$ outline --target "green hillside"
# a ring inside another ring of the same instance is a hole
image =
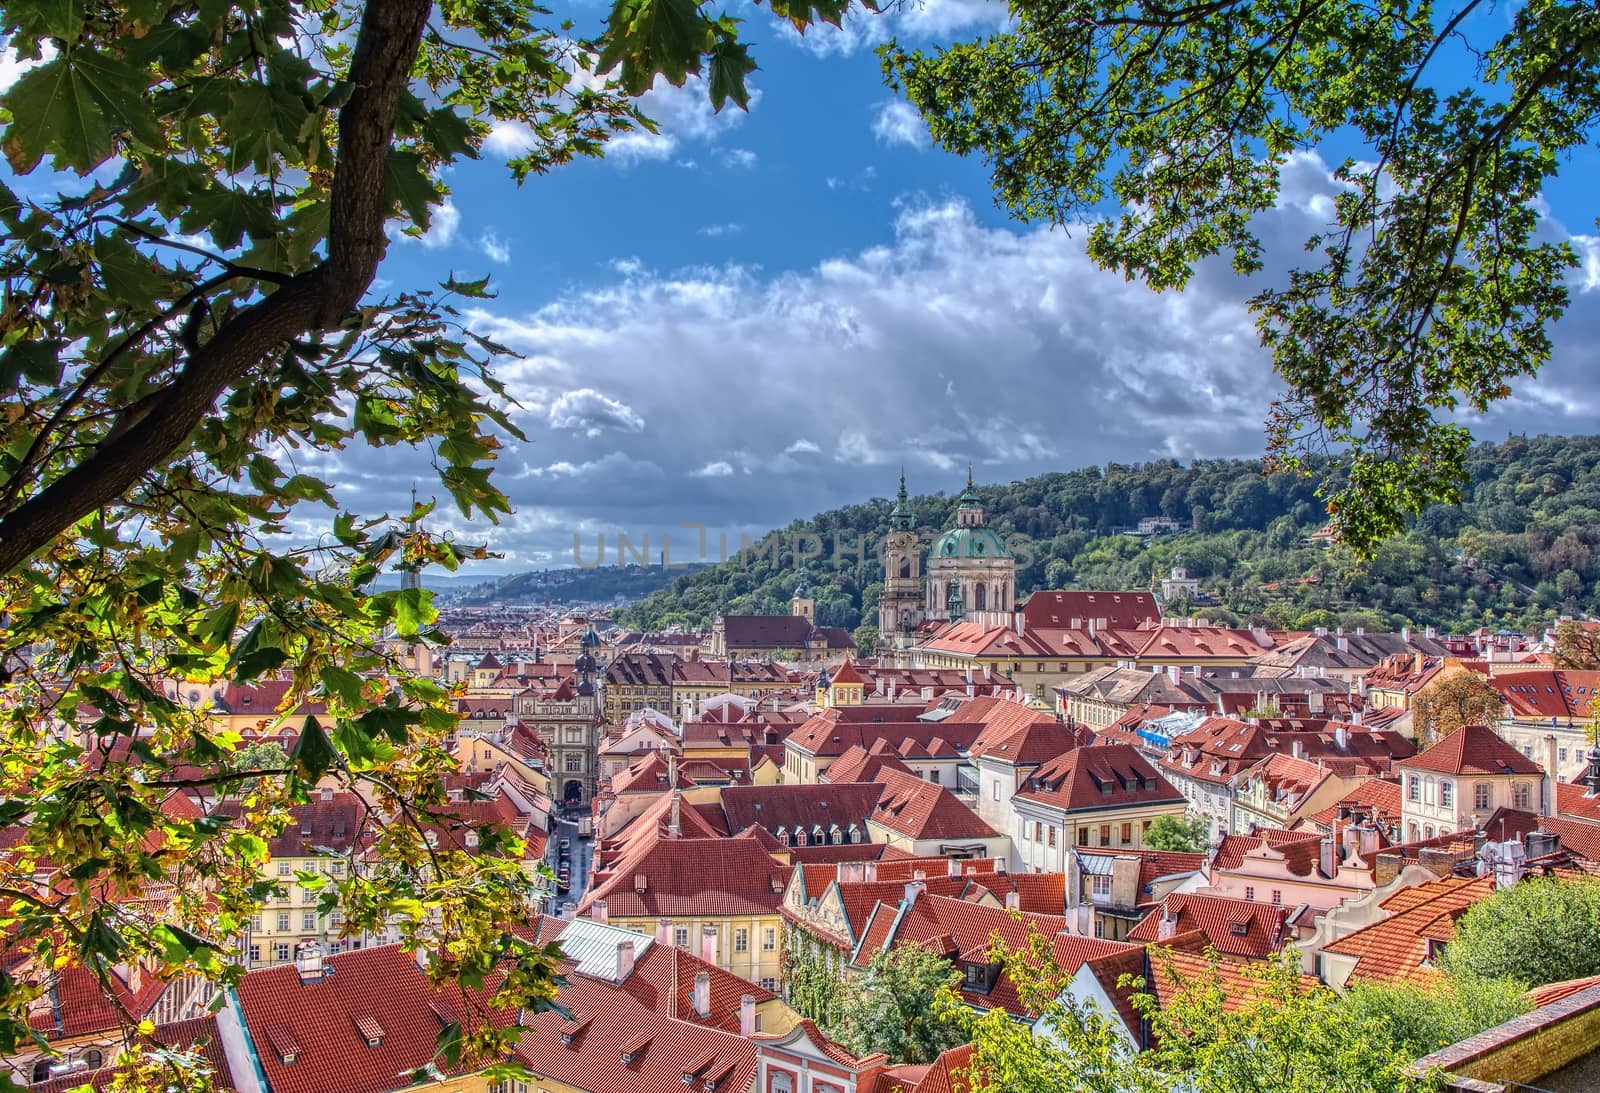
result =
[[[1384,543],[1371,561],[1361,562],[1339,546],[1308,545],[1306,541],[1326,520],[1313,480],[1263,474],[1260,460],[1165,461],[1054,473],[977,491],[1000,535],[1027,537],[1018,579],[1019,595],[1038,588],[1148,588],[1181,557],[1190,574],[1223,605],[1198,610],[1204,616],[1297,628],[1317,625],[1432,626],[1459,631],[1486,625],[1530,630],[1565,614],[1593,613],[1600,602],[1600,437],[1538,437],[1478,446],[1471,456],[1464,504],[1427,509],[1406,534]],[[769,534],[761,550],[677,579],[619,613],[627,624],[653,628],[669,624],[705,625],[715,613],[785,613],[798,577],[792,549],[798,535],[820,536],[824,555],[806,566],[821,625],[874,624],[882,571],[875,552],[886,530],[891,500],[879,498],[813,517]],[[953,516],[954,498],[940,495],[913,498],[919,529],[932,536]],[[1118,532],[1150,516],[1171,516],[1193,530],[1141,539]],[[872,555],[862,559],[857,545],[865,534]],[[801,539],[802,554],[816,547]]]
[[[668,570],[657,566],[619,565],[579,568],[573,567],[518,573],[463,588],[458,585],[447,594],[450,602],[462,605],[500,604],[544,604],[547,600],[554,605],[587,604],[634,600],[660,589],[685,571],[693,573],[706,567],[704,563],[696,563]]]

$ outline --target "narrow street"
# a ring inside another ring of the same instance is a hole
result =
[[[559,914],[562,907],[569,904],[575,906],[582,900],[588,880],[593,849],[592,840],[578,838],[576,822],[558,818],[555,828],[551,833],[546,858],[552,871],[558,871],[561,863],[561,843],[564,839],[569,841],[569,868],[571,884],[569,891],[565,893],[557,892],[551,902],[550,914]]]

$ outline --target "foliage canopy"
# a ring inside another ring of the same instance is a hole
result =
[[[1282,200],[1282,169],[1296,155],[1333,146],[1335,196],[1328,222],[1305,242],[1312,259],[1250,300],[1261,338],[1287,388],[1268,420],[1268,443],[1277,466],[1305,471],[1307,455],[1347,450],[1348,478],[1327,480],[1329,510],[1346,543],[1364,555],[1431,502],[1459,498],[1471,441],[1467,428],[1447,416],[1459,407],[1483,411],[1548,360],[1551,324],[1566,310],[1575,252],[1540,217],[1540,192],[1575,150],[1593,142],[1600,113],[1600,11],[1582,0],[1535,0],[1499,21],[1482,0],[1438,8],[1429,0],[1215,0],[1173,4],[1155,0],[1018,0],[1012,25],[994,36],[925,53],[890,45],[883,52],[884,71],[920,111],[936,144],[987,160],[998,200],[1021,219],[1088,223],[1088,253],[1095,262],[1160,289],[1183,287],[1204,258],[1224,254],[1241,276],[1262,270],[1266,249],[1254,217]]]

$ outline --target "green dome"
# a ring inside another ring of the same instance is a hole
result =
[[[934,541],[929,559],[950,558],[982,559],[997,558],[1011,558],[1012,554],[995,532],[986,527],[960,527],[944,532]]]

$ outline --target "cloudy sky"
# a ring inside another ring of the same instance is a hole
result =
[[[698,545],[690,523],[736,539],[827,508],[892,493],[901,464],[915,492],[959,489],[969,460],[983,482],[1116,460],[1259,454],[1264,410],[1278,388],[1242,303],[1252,290],[1221,268],[1203,268],[1186,292],[1157,295],[1092,267],[1083,254],[1083,232],[1019,225],[993,206],[983,165],[932,149],[916,113],[885,89],[873,47],[892,34],[915,43],[997,28],[1005,8],[985,0],[924,0],[922,4],[799,36],[756,7],[741,12],[760,67],[751,111],[712,112],[702,86],[660,87],[645,100],[661,131],[620,139],[603,162],[581,163],[516,187],[503,163],[520,142],[515,130],[497,132],[484,159],[451,170],[452,198],[426,239],[395,243],[381,275],[387,288],[490,273],[499,296],[472,316],[477,328],[523,354],[497,369],[522,405],[519,419],[530,440],[505,452],[496,477],[518,510],[497,529],[463,529],[507,555],[493,569],[572,564],[575,533],[592,561],[596,536],[673,534],[673,557],[691,560]],[[1576,232],[1587,257],[1552,367],[1476,428],[1489,439],[1514,431],[1593,432],[1600,337],[1600,240],[1593,238],[1595,158],[1587,158],[1549,195],[1552,232]],[[1287,167],[1282,203],[1259,226],[1280,269],[1328,217],[1331,183],[1323,160],[1306,156]],[[403,508],[414,479],[427,495],[425,460],[353,451],[323,467],[346,503],[366,512]]]

